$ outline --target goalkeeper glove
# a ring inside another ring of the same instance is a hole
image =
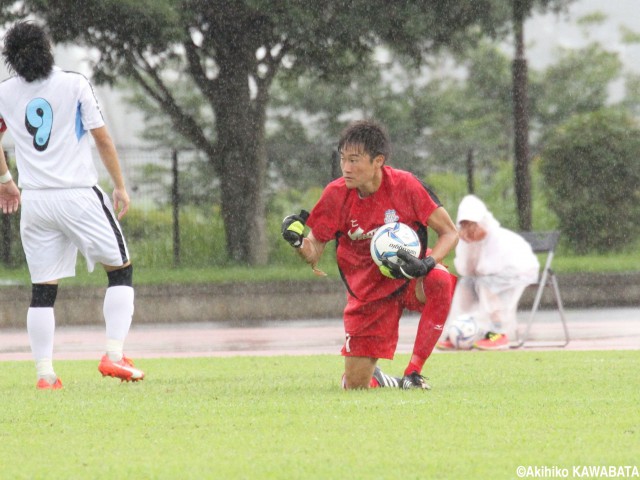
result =
[[[430,256],[420,259],[403,250],[398,250],[397,257],[405,262],[401,265],[393,263],[387,260],[383,260],[383,265],[380,269],[382,274],[390,278],[403,279],[401,278],[412,279],[418,277],[426,276],[436,265],[435,260]]]
[[[303,233],[305,228],[306,222],[310,213],[302,209],[299,215],[290,215],[284,218],[281,228],[282,236],[289,244],[295,248],[300,248],[302,245],[304,237]]]

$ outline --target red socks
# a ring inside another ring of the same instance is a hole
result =
[[[450,309],[453,292],[454,281],[455,277],[447,271],[435,268],[424,278],[423,287],[426,298],[426,302],[420,317],[412,357],[404,374],[409,374],[416,370],[420,374],[424,364],[432,352],[441,335]]]
[[[421,373],[423,366],[426,361],[426,358],[421,358],[414,354],[411,358],[410,362],[404,372],[404,376],[409,375],[414,372]]]

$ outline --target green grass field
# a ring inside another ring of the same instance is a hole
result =
[[[553,466],[570,469],[583,465],[638,465],[640,461],[640,385],[639,381],[640,351],[522,351],[514,352],[465,352],[433,355],[427,366],[433,388],[431,392],[386,390],[344,392],[339,387],[343,359],[333,355],[173,359],[140,359],[136,365],[147,371],[147,378],[138,384],[124,384],[97,374],[97,361],[57,361],[56,368],[66,387],[60,391],[36,391],[32,362],[2,362],[0,381],[0,477],[11,479],[338,479],[498,479],[517,478],[517,466]],[[403,354],[391,362],[381,362],[384,370],[397,375],[408,359]]]

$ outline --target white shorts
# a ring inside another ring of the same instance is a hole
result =
[[[83,188],[35,190],[22,190],[22,208],[20,224],[21,237],[32,283],[41,283],[74,276],[78,249],[86,259],[88,271],[93,271],[95,264],[100,263],[111,266],[121,266],[128,262],[129,254],[123,234],[109,198],[98,186]]]

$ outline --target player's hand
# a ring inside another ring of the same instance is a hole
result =
[[[308,219],[310,213],[302,209],[299,215],[290,215],[284,218],[281,228],[283,238],[294,248],[300,248],[302,245],[304,237],[304,231],[307,219]]]
[[[411,279],[426,276],[436,265],[435,260],[430,256],[420,259],[403,250],[398,250],[397,257],[404,261],[403,265],[394,264],[385,259],[383,262],[383,266],[379,268],[384,275],[393,278],[402,278]]]
[[[126,214],[129,208],[130,203],[130,199],[128,194],[125,188],[115,188],[112,195],[113,201],[113,206],[119,220]]]
[[[0,185],[0,208],[4,214],[9,214],[16,213],[18,210],[20,202],[20,191],[12,179],[8,182]]]
[[[392,279],[403,279],[405,278],[400,271],[398,265],[392,263],[385,259],[386,260],[381,260],[383,264],[379,266],[380,273],[385,276]]]

